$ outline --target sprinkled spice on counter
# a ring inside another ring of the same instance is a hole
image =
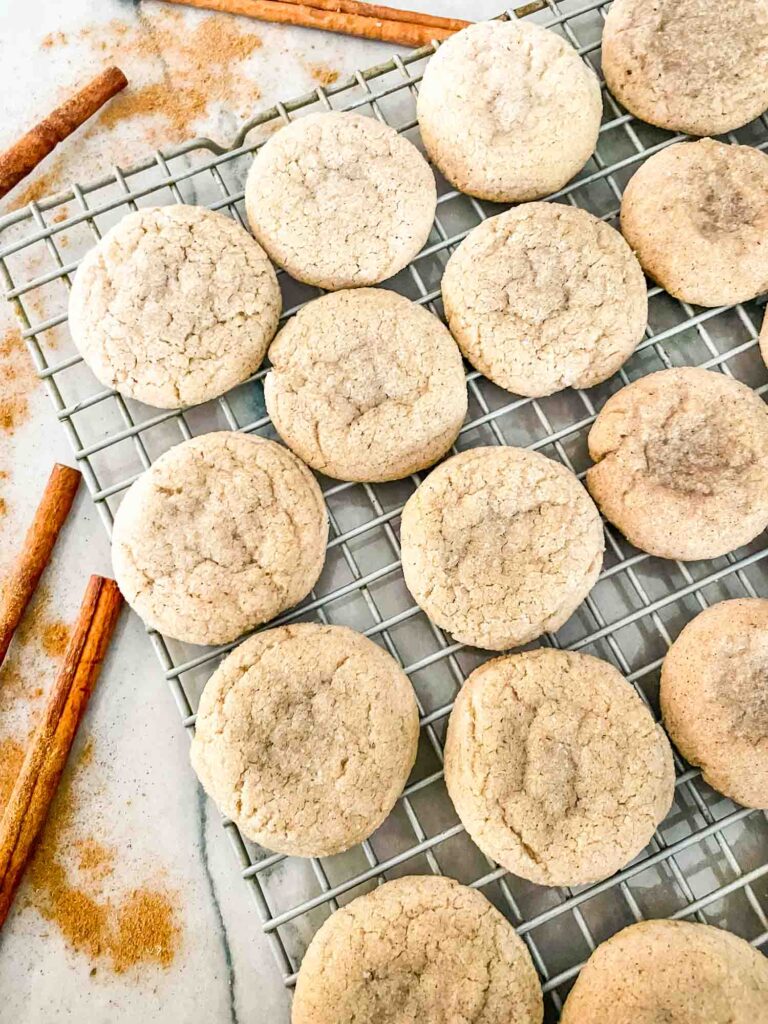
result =
[[[324,87],[334,84],[340,78],[340,72],[334,69],[318,64],[308,66],[309,72],[314,80]]]
[[[113,878],[118,860],[118,849],[89,832],[84,835],[81,830],[85,819],[93,829],[93,815],[84,812],[77,794],[79,773],[93,761],[93,748],[89,741],[83,750],[71,775],[64,781],[56,797],[38,849],[30,866],[23,905],[34,908],[47,921],[55,925],[69,946],[99,966],[120,974],[139,964],[154,963],[166,969],[173,961],[181,942],[176,893],[164,887],[146,883],[123,892],[114,885]]]
[[[0,397],[0,430],[7,433],[13,433],[28,417],[28,397],[31,391],[38,383],[31,360],[18,329],[14,327],[7,330],[0,340],[0,377],[3,381],[2,393]]]

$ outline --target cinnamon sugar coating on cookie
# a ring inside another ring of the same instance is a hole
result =
[[[199,644],[224,644],[300,602],[315,584],[324,564],[328,525],[322,493],[310,471],[291,452],[272,441],[227,431],[203,435],[175,446],[158,459],[128,490],[115,516],[112,543],[114,573],[124,597],[147,624],[176,639]]]
[[[621,199],[621,230],[647,274],[673,296],[686,302],[707,307],[733,304],[751,299],[768,290],[768,155],[750,146],[728,145],[707,138],[696,142],[677,143],[651,156],[631,178]]]
[[[686,760],[701,767],[704,780],[715,789],[745,806],[768,809],[768,599],[729,599],[705,610],[688,623],[669,650],[662,667],[660,698],[665,726],[672,740]]]
[[[251,230],[273,260],[298,280],[330,290],[376,284],[396,274],[420,251],[429,236],[436,208],[436,187],[433,172],[416,147],[388,125],[357,113],[329,112],[308,115],[279,130],[256,154],[246,182],[245,203]]]
[[[585,165],[595,148],[602,114],[602,99],[598,79],[570,44],[556,34],[531,23],[514,20],[479,22],[445,40],[427,65],[419,92],[417,110],[420,130],[427,152],[446,178],[460,191],[495,202],[517,202],[540,198],[560,188]]]
[[[631,925],[598,946],[581,972],[565,1003],[560,1024],[594,1024],[608,1021],[617,1024],[768,1024],[768,960],[745,940],[721,929],[702,924],[671,920],[653,920]]]
[[[588,388],[608,378],[627,360],[644,334],[647,321],[647,289],[642,269],[620,233],[584,210],[554,203],[528,203],[483,222],[473,229],[449,260],[442,283],[445,312],[452,332],[468,361],[499,386],[520,395],[545,396],[570,386]]]
[[[292,1024],[404,1024],[410,1022],[441,1024],[541,1024],[543,1016],[542,992],[529,952],[508,921],[480,893],[446,877],[408,876],[386,883],[334,913],[317,932],[306,953],[299,972],[292,1012]]]
[[[644,121],[674,131],[695,135],[720,135],[744,125],[760,115],[768,106],[768,2],[763,0],[614,0],[606,17],[602,39],[602,68],[610,91],[630,111]]]
[[[589,452],[596,465],[587,471],[587,487],[604,515],[638,548],[660,557],[687,560],[715,558],[750,542],[768,525],[768,412],[762,399],[747,386],[720,373],[691,367],[681,367],[655,372],[618,391],[602,408],[588,436]]]
[[[601,569],[604,544],[600,517],[587,493],[570,470],[537,453],[514,447],[479,447],[458,454],[437,467],[408,500],[403,512],[401,530],[403,572],[408,589],[427,615],[461,642],[498,651],[525,643],[546,632],[558,630],[591,590]]]
[[[445,750],[445,783],[464,826],[482,851],[513,873],[540,884],[570,886],[595,882],[613,874],[640,853],[669,809],[674,792],[674,770],[669,742],[634,689],[610,664],[590,656],[547,648],[488,661],[469,676],[457,698],[450,719]]]
[[[461,355],[447,328],[430,311],[387,289],[342,290],[310,302],[279,332],[269,351],[272,368],[264,383],[267,409],[280,435],[296,454],[318,471],[341,480],[380,481],[398,479],[429,466],[443,456],[456,439],[467,410],[467,392]]]
[[[191,752],[192,763],[204,787],[221,810],[236,822],[245,835],[269,849],[296,856],[329,856],[347,849],[370,836],[389,813],[405,785],[415,759],[419,732],[418,708],[409,679],[387,652],[359,633],[345,627],[302,623],[265,631],[248,639],[227,657],[207,683],[200,702]]]
[[[69,324],[74,342],[100,383],[128,396],[161,409],[199,404],[222,394],[258,370],[277,326],[282,302],[275,273],[259,243],[230,218],[198,206],[180,205],[142,209],[124,216],[83,259],[75,278],[69,303]]]

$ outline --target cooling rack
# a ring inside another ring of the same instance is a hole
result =
[[[224,821],[243,878],[253,896],[286,984],[292,985],[307,942],[330,912],[387,878],[410,873],[445,873],[479,888],[508,916],[528,945],[544,986],[547,1020],[555,1020],[573,979],[595,946],[624,925],[649,917],[687,918],[721,925],[768,952],[768,821],[766,814],[738,807],[708,788],[697,772],[677,758],[675,803],[646,850],[621,872],[597,885],[572,889],[538,887],[509,874],[479,853],[460,825],[442,783],[442,747],[447,717],[463,678],[488,655],[453,642],[415,607],[401,579],[398,533],[401,508],[421,477],[378,486],[322,481],[331,524],[326,568],[308,600],[276,621],[314,620],[351,625],[384,646],[404,667],[414,684],[422,717],[418,760],[407,787],[387,822],[363,845],[333,858],[304,860],[271,854],[245,840],[232,822]],[[242,186],[255,148],[291,118],[324,109],[356,110],[386,122],[420,145],[414,112],[418,84],[433,48],[427,46],[270,109],[245,125],[231,149],[198,138],[9,214],[0,221],[0,272],[37,370],[44,381],[106,529],[129,483],[173,444],[212,429],[232,429],[275,437],[263,403],[262,371],[215,402],[186,410],[159,412],[100,387],[79,358],[66,331],[67,294],[79,259],[122,215],[141,206],[187,201],[220,210],[245,225]],[[754,303],[719,309],[694,309],[651,287],[647,336],[618,375],[596,388],[533,400],[504,393],[474,371],[467,373],[470,409],[454,451],[482,444],[517,444],[543,452],[583,476],[588,465],[585,435],[604,401],[623,385],[651,371],[675,365],[700,365],[737,377],[763,395],[768,376],[755,344],[762,310]],[[765,536],[723,559],[687,564],[650,558],[607,527],[605,567],[592,593],[568,623],[542,643],[595,654],[610,661],[632,681],[657,718],[658,670],[669,644],[695,614],[713,602],[737,596],[768,596],[768,547]],[[645,158],[679,138],[631,119],[604,89],[604,116],[596,153],[581,175],[551,199],[579,206],[614,224],[625,183]],[[439,200],[433,232],[420,255],[388,285],[441,315],[440,279],[449,254],[473,226],[502,208],[458,194],[438,177]],[[537,0],[501,16],[530,18],[566,37],[598,72],[606,0]],[[231,645],[214,649],[192,648],[149,632],[186,729],[190,731],[203,684]],[[319,292],[280,274],[287,318]],[[727,138],[768,149],[768,122],[763,118]]]

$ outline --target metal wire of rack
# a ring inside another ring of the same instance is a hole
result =
[[[459,823],[442,782],[442,741],[453,698],[467,674],[488,655],[453,642],[414,605],[399,572],[398,518],[404,502],[421,480],[418,474],[405,481],[376,486],[322,481],[332,527],[326,567],[309,599],[276,621],[313,620],[350,624],[382,644],[404,667],[413,682],[421,713],[422,736],[415,770],[391,817],[366,843],[337,857],[305,860],[268,853],[245,840],[231,821],[223,822],[286,983],[293,984],[305,945],[328,913],[381,881],[404,873],[443,872],[479,888],[507,915],[527,942],[547,994],[547,1020],[555,1020],[575,974],[597,944],[623,926],[648,917],[691,918],[728,927],[768,953],[768,815],[736,806],[707,787],[699,773],[677,758],[675,803],[646,850],[618,874],[598,884],[576,889],[544,889],[510,875],[478,852]],[[129,484],[172,444],[215,428],[275,435],[263,406],[262,369],[243,385],[201,408],[159,412],[100,387],[84,365],[65,332],[67,294],[80,256],[129,209],[172,202],[198,203],[229,214],[244,225],[243,182],[254,149],[291,117],[323,109],[358,110],[391,124],[418,144],[415,104],[417,86],[433,48],[428,46],[271,109],[245,125],[231,149],[199,138],[20,210],[0,219],[0,271],[39,375],[44,380],[106,528],[111,529],[113,512]],[[652,370],[684,363],[718,369],[765,393],[768,375],[757,350],[758,304],[695,310],[651,286],[648,334],[624,368],[610,381],[587,392],[571,391],[535,401],[506,394],[475,372],[466,373],[471,407],[454,451],[483,444],[516,444],[542,451],[582,475],[589,464],[585,437],[602,403],[619,387]],[[764,537],[723,559],[686,564],[655,559],[634,549],[611,528],[606,528],[606,564],[593,592],[564,628],[542,642],[595,654],[612,662],[631,680],[657,717],[658,670],[667,647],[686,622],[707,605],[732,596],[768,596],[768,545]],[[614,223],[624,184],[643,159],[679,138],[632,119],[604,89],[605,112],[596,153],[582,173],[551,199],[581,206]],[[459,194],[439,179],[438,211],[432,234],[423,252],[388,285],[440,314],[440,277],[449,254],[474,225],[500,208]],[[503,17],[529,17],[563,35],[597,71],[606,0],[535,0]],[[186,729],[194,729],[194,709],[205,681],[232,644],[214,649],[192,648],[149,632]],[[319,292],[280,274],[286,318]],[[763,117],[728,139],[768,149],[768,121]]]

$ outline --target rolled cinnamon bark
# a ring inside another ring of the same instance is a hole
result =
[[[56,540],[69,512],[81,479],[80,471],[55,463],[31,525],[25,537],[22,549],[8,577],[4,580],[0,594],[0,666],[4,659],[14,633],[33,594],[50,557]]]
[[[6,151],[0,154],[0,198],[7,194],[14,186],[31,172],[56,146],[70,135],[106,103],[111,97],[127,86],[127,79],[119,67],[109,67],[28,132]]]

